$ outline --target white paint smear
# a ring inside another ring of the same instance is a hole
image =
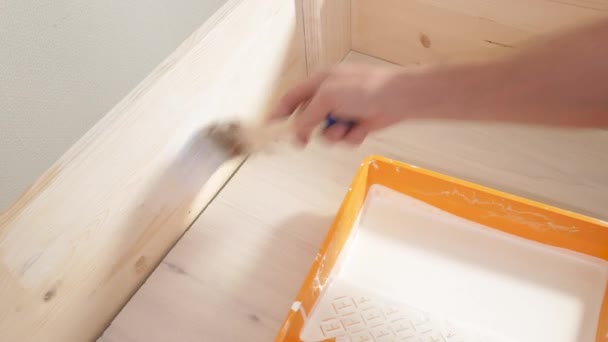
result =
[[[444,341],[591,342],[595,340],[600,309],[608,278],[608,262],[581,254],[548,246],[504,233],[458,217],[384,187],[372,186],[349,241],[332,272],[331,280],[311,312],[301,335],[302,341],[313,342],[335,337],[337,341],[417,341],[421,340]]]

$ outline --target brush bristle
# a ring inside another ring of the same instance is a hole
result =
[[[233,120],[229,121],[214,123],[207,128],[207,135],[212,139],[220,146],[233,155],[241,155],[259,152],[267,148],[269,144],[277,140],[291,131],[290,121],[286,120],[279,122],[270,123],[257,121]]]
[[[207,136],[213,140],[217,144],[231,155],[241,155],[249,153],[248,144],[247,140],[244,137],[242,124],[233,120],[232,122],[218,123],[214,123],[207,128]]]

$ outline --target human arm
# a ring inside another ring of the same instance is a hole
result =
[[[403,120],[416,119],[439,119],[491,121],[576,127],[608,127],[608,20],[604,20],[539,42],[507,57],[485,62],[427,67],[415,71],[411,70],[365,66],[338,66],[316,74],[289,90],[270,117],[277,118],[291,115],[300,105],[302,109],[295,119],[296,135],[301,142],[307,142],[312,130],[322,122],[328,113],[340,119],[357,121],[357,125],[351,129],[341,125],[334,125],[324,133],[327,138],[334,141],[343,140],[353,144],[360,144],[368,133],[391,125]]]

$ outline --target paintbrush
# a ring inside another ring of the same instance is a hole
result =
[[[260,152],[264,149],[271,143],[292,134],[294,129],[292,116],[285,120],[268,122],[264,120],[253,120],[249,121],[242,119],[234,119],[223,122],[216,122],[207,127],[206,131],[206,135],[216,142],[220,146],[234,156],[243,155]],[[344,121],[337,119],[330,114],[326,117],[323,130],[337,124],[344,124],[351,128],[355,125],[355,121]]]
[[[215,122],[208,126],[205,131],[206,135],[211,139],[219,146],[224,149],[232,156],[246,155],[259,152],[265,149],[269,144],[287,136],[292,132],[292,120],[287,119],[280,121],[267,122],[260,120],[233,119],[221,122]]]

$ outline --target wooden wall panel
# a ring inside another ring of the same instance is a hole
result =
[[[588,21],[608,16],[608,0],[575,0],[563,1],[541,0],[352,0],[352,32],[353,50],[404,65],[415,63],[419,64],[452,61],[482,59],[508,53],[537,35],[562,29]]]
[[[88,341],[96,338],[238,167],[242,159],[231,159],[201,133],[201,129],[212,120],[237,115],[253,117],[265,112],[282,89],[305,76],[302,22],[296,20],[295,2],[279,0],[231,0],[94,127],[47,172],[0,218],[0,336],[3,341]]]
[[[306,54],[308,70],[309,74],[313,73],[321,68],[335,64],[341,61],[351,50],[351,0],[297,0],[301,4],[303,8],[305,39],[306,41]]]

